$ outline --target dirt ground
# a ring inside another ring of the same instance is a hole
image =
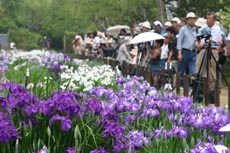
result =
[[[228,99],[229,97],[230,98],[229,96],[228,98],[228,88],[226,87],[225,87],[221,89],[220,98],[220,106],[224,108],[229,107],[230,107],[229,105],[228,107]],[[180,94],[183,95],[183,90],[182,91],[181,89]]]
[[[229,96],[228,98],[228,90],[227,88],[222,88],[221,90],[220,99],[220,103],[221,107],[226,107],[224,106],[228,105],[228,99],[229,97],[230,98]],[[229,105],[229,107],[230,107],[230,106]]]

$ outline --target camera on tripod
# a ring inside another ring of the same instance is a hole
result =
[[[199,41],[204,38],[205,40],[205,42],[211,38],[211,30],[208,28],[204,28],[201,30],[201,34],[197,35],[196,38],[198,41]]]

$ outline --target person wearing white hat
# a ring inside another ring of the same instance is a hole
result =
[[[172,27],[172,23],[170,21],[166,21],[168,22],[165,22],[164,27],[165,30],[170,27]]]
[[[176,34],[178,34],[180,28],[181,20],[177,17],[175,17],[171,20],[172,26],[176,31]]]
[[[147,53],[146,47],[145,45],[146,43],[145,42],[143,43],[138,44],[138,60],[137,64],[144,66],[146,65],[146,63],[148,60],[147,55],[146,57]],[[151,30],[151,26],[149,21],[145,21],[142,25],[142,29],[141,32],[152,32]],[[150,47],[153,48],[154,42],[155,41],[150,41]]]
[[[196,22],[195,23],[196,26],[200,28],[201,28],[206,25],[206,19],[202,18],[198,18]]]
[[[121,63],[124,61],[126,61],[128,63],[132,63],[133,60],[128,51],[127,44],[128,46],[131,40],[131,37],[127,36],[123,36],[125,37],[120,38],[120,40],[119,40],[121,44],[118,50],[118,53],[116,59],[117,60]]]
[[[177,41],[177,45],[178,55],[179,65],[178,70],[180,73],[180,74],[182,78],[187,69],[190,76],[192,76],[196,74],[196,66],[197,52],[195,44],[196,36],[198,32],[197,28],[195,27],[196,17],[195,13],[191,12],[188,12],[186,16],[186,20],[187,24],[180,29]],[[182,84],[183,86],[183,82],[182,80]]]
[[[171,21],[172,22],[176,22],[178,24],[182,23],[181,22],[181,21],[178,17],[174,17]]]
[[[145,21],[142,25],[142,32],[147,32],[151,30],[151,26],[149,22],[147,21]]]
[[[83,53],[83,43],[82,45],[83,41],[82,43],[82,37],[80,35],[76,35],[74,40],[72,40],[72,44],[73,50],[75,54],[82,55]]]
[[[158,33],[163,36],[165,32],[162,24],[160,21],[154,21],[153,25],[154,27],[154,32]]]

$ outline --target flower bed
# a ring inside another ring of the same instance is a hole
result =
[[[167,92],[160,93],[150,86],[148,82],[139,77],[125,78],[120,76],[119,73],[112,71],[111,67],[105,66],[100,66],[90,67],[84,64],[70,65],[63,61],[58,73],[60,77],[55,78],[55,81],[40,79],[43,84],[39,88],[37,79],[33,83],[33,78],[37,75],[36,71],[32,69],[34,65],[30,63],[19,67],[19,70],[24,70],[29,67],[31,70],[30,83],[37,84],[32,87],[26,89],[17,83],[13,83],[8,81],[1,84],[0,111],[0,147],[2,152],[27,152],[42,151],[51,153],[54,152],[90,152],[94,153],[107,152],[189,152],[217,152],[220,147],[226,149],[224,146],[230,148],[230,134],[225,132],[220,132],[220,128],[230,123],[230,115],[225,112],[222,108],[212,107],[195,106],[191,98],[187,97],[179,97]],[[46,77],[53,76],[50,72],[49,64],[44,64],[45,68],[40,68],[40,73],[46,72]],[[9,76],[13,68],[9,66]]]

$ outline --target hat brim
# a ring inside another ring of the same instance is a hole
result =
[[[197,19],[196,15],[195,17],[193,16],[188,16],[190,17],[186,17],[186,19],[192,18]]]

